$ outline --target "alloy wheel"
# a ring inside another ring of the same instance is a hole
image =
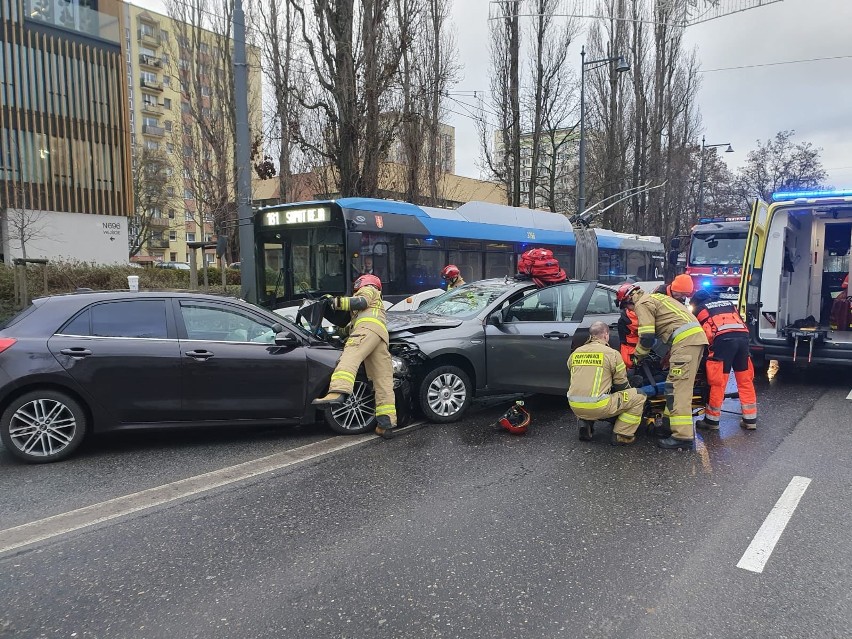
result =
[[[375,417],[375,401],[373,392],[369,385],[361,381],[356,381],[352,392],[344,403],[331,409],[332,416],[339,426],[346,430],[361,431],[368,429]]]
[[[62,402],[54,399],[36,399],[24,404],[13,413],[9,426],[9,434],[12,444],[22,452],[33,457],[46,457],[56,455],[66,448],[73,440],[78,428],[77,420],[69,407]]]

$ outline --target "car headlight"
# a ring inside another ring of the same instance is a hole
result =
[[[407,376],[409,372],[408,364],[402,359],[398,357],[392,356],[392,365],[393,375],[403,377]]]

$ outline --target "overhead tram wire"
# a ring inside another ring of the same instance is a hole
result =
[[[852,59],[852,54],[844,55],[805,59],[801,59],[784,61],[743,65],[702,70],[698,71],[701,73],[709,73],[725,71],[760,68],[796,64],[839,60],[848,59]]]

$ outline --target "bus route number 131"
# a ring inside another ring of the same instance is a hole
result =
[[[299,224],[330,222],[330,209],[314,207],[315,208],[306,208],[267,212],[264,217],[265,226],[271,226]]]

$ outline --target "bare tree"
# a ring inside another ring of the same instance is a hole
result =
[[[784,130],[778,132],[775,137],[764,142],[757,140],[757,148],[749,152],[744,166],[737,172],[737,193],[746,207],[757,196],[768,202],[774,192],[815,189],[822,187],[827,176],[820,156],[822,149],[814,146],[809,142],[794,143],[795,130]]]
[[[43,211],[34,210],[25,206],[5,207],[5,211],[9,240],[17,242],[23,259],[27,259],[27,246],[33,241],[47,237],[45,232],[48,224]]]
[[[170,225],[166,216],[168,207],[176,197],[174,173],[171,160],[165,152],[137,145],[132,148],[132,161],[133,213],[128,226],[129,234],[129,253],[131,257],[136,255],[167,229]]]
[[[491,131],[484,116],[479,120],[480,138],[486,171],[492,176],[505,184],[507,193],[507,204],[514,206],[521,206],[521,152],[520,65],[521,32],[519,24],[520,2],[502,2],[495,5],[497,16],[491,22],[490,52],[491,62],[490,97],[487,111],[498,116],[497,133],[499,144],[492,153]]]

